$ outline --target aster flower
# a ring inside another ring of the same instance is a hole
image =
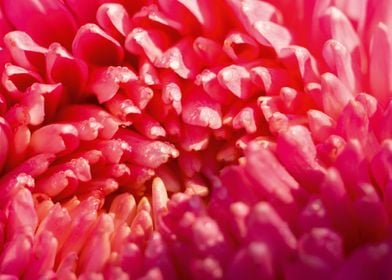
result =
[[[164,0],[150,1],[1,0],[0,9],[0,70],[0,279],[355,279],[390,279],[392,256],[391,218],[392,213],[392,0],[306,0],[288,1],[231,0],[199,1]]]

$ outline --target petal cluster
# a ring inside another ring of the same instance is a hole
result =
[[[3,0],[0,4],[0,257],[0,279],[222,279],[388,279],[392,274],[392,64],[392,0],[298,0],[294,1],[224,0],[209,1],[159,0],[112,1],[94,0]]]

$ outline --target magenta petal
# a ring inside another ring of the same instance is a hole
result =
[[[49,0],[43,0],[35,1],[29,0],[25,1],[13,0],[9,1],[7,0],[2,3],[7,17],[14,26],[18,29],[29,33],[37,42],[46,46],[55,41],[59,42],[65,46],[69,47],[76,30],[76,23],[72,15],[63,3],[62,1],[57,0],[53,1]],[[45,29],[40,28],[45,25]]]
[[[124,57],[124,53],[123,49],[119,43],[113,38],[107,34],[100,28],[94,24],[86,24],[79,28],[74,38],[72,45],[73,54],[78,58],[85,60],[87,63],[101,66],[110,65],[118,65],[122,61]]]

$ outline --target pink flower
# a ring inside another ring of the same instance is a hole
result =
[[[2,0],[0,7],[0,60],[1,66],[0,109],[0,279],[346,279],[390,279],[392,256],[392,0],[308,0],[287,1],[231,0],[199,1],[166,0],[148,1]]]

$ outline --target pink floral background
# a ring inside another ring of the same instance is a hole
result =
[[[0,280],[25,279],[167,279],[366,280],[392,280],[392,0],[112,0],[0,0],[0,240]]]

